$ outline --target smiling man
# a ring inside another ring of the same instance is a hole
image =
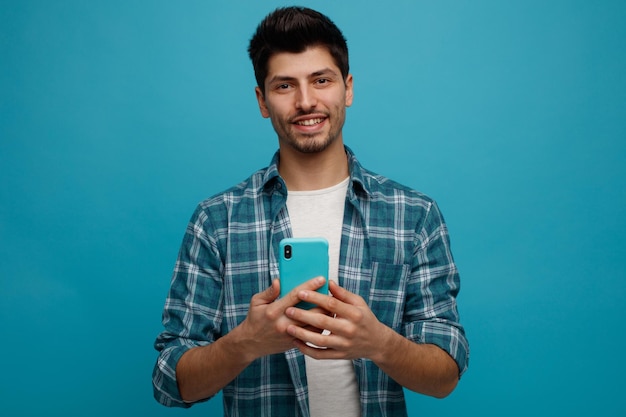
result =
[[[352,104],[352,76],[343,77],[326,48],[319,46],[311,46],[299,53],[283,52],[275,55],[268,61],[268,73],[264,88],[256,87],[256,94],[263,117],[270,118],[277,133],[281,150],[288,146],[301,153],[310,153],[323,152],[330,145],[341,145],[343,124],[345,120],[346,108]]]
[[[347,158],[343,143],[342,132],[347,107],[352,104],[352,76],[348,75],[344,77],[326,48],[322,46],[309,46],[304,51],[296,53],[284,52],[274,54],[269,60],[267,66],[267,75],[263,87],[256,87],[256,94],[262,116],[270,119],[278,136],[280,161],[279,171],[289,190],[321,189],[335,184],[348,177]],[[314,170],[308,174],[301,173],[303,167]]]
[[[461,284],[450,250],[447,228],[433,199],[363,168],[351,150],[345,146],[342,131],[347,109],[353,102],[353,78],[349,72],[347,42],[338,28],[325,16],[311,9],[291,7],[278,9],[264,18],[250,42],[249,51],[257,79],[256,96],[262,117],[270,118],[280,145],[269,166],[253,174],[247,181],[202,202],[193,214],[179,254],[163,316],[164,330],[154,344],[160,353],[153,375],[155,399],[168,406],[186,406],[209,399],[222,389],[225,415],[276,416],[406,416],[403,387],[427,395],[444,398],[452,391],[467,368],[469,351],[455,301]],[[278,243],[285,237],[325,237],[329,243],[329,277],[312,279],[279,298]],[[310,311],[295,307],[303,299],[318,306]],[[329,296],[315,292],[329,279]]]

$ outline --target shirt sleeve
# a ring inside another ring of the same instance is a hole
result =
[[[445,351],[458,363],[459,377],[467,370],[469,359],[469,346],[464,329],[460,323],[456,300],[460,287],[460,277],[451,252],[448,231],[443,218],[435,202],[431,202],[423,222],[417,227],[415,251],[413,255],[413,262],[407,290],[406,323],[404,330],[406,337],[418,343],[435,344]]]
[[[164,330],[157,338],[154,345],[159,354],[153,372],[153,387],[155,400],[167,406],[187,407],[191,405],[183,401],[178,388],[176,376],[176,367],[179,360],[186,351],[194,347],[210,344],[218,337],[222,319],[221,308],[223,283],[222,278],[223,264],[220,258],[216,239],[213,236],[209,219],[205,211],[198,205],[187,227],[174,270],[169,292],[166,300],[162,319]]]

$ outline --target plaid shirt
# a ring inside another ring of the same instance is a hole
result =
[[[380,321],[414,342],[435,344],[448,352],[457,363],[461,374],[468,368],[469,349],[455,304],[460,282],[450,249],[447,228],[435,202],[426,196],[366,170],[359,164],[351,150],[346,148],[349,159],[350,176],[343,222],[338,281],[341,286],[365,299]],[[154,397],[164,405],[188,407],[181,399],[177,386],[175,369],[179,358],[190,348],[211,343],[241,323],[247,314],[251,297],[270,286],[272,278],[278,276],[277,254],[279,241],[292,235],[286,206],[287,189],[279,174],[277,152],[270,166],[255,173],[246,181],[201,203],[194,213],[187,228],[174,272],[163,315],[164,331],[156,338],[155,347],[160,353],[153,374]],[[304,357],[297,349],[257,359],[223,389],[224,413],[229,416],[308,416],[308,396]],[[370,359],[353,360],[360,391],[362,416],[403,416],[407,413],[402,387],[386,375]]]

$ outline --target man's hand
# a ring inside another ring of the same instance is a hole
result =
[[[383,371],[398,383],[411,390],[436,397],[446,397],[455,387],[458,382],[459,368],[450,355],[438,346],[430,344],[419,344],[409,340],[379,321],[362,298],[340,287],[335,282],[330,282],[329,289],[333,296],[327,296],[308,290],[302,290],[297,294],[300,299],[318,305],[322,310],[307,311],[294,307],[287,307],[286,315],[293,320],[315,328],[328,329],[330,333],[320,334],[295,323],[288,325],[287,331],[295,339],[294,343],[302,353],[316,359],[347,359],[366,358],[371,360]],[[326,348],[316,348],[306,343]]]
[[[287,329],[297,347],[305,354],[316,359],[345,359],[368,358],[373,360],[382,353],[382,349],[391,330],[377,319],[363,298],[342,288],[334,282],[330,282],[329,286],[332,296],[327,296],[313,291],[301,290],[296,294],[300,299],[317,305],[326,313],[315,310],[308,311],[292,307],[286,309],[287,316],[294,320],[316,328],[331,331],[323,334],[303,327],[295,323],[289,325]],[[305,343],[310,343],[326,349],[313,348]]]
[[[303,326],[310,331],[316,330],[286,316],[285,311],[301,301],[298,296],[301,291],[314,292],[324,284],[324,278],[319,277],[307,281],[279,299],[280,283],[276,278],[270,287],[252,297],[248,314],[242,323],[227,334],[208,345],[195,347],[185,352],[178,362],[176,370],[179,390],[183,400],[191,402],[207,398],[215,394],[238,375],[255,359],[270,354],[283,352],[294,347],[293,337],[287,331],[288,326]]]
[[[324,284],[325,278],[319,277],[305,282],[280,298],[280,281],[276,278],[270,287],[252,297],[248,314],[238,330],[243,342],[250,347],[246,350],[252,359],[271,354],[283,352],[294,347],[293,343],[294,337],[287,332],[288,326],[305,326],[295,319],[287,317],[284,312],[289,308],[294,306],[300,302],[299,293],[304,292],[314,292]],[[306,327],[311,331],[316,331],[312,327]],[[315,310],[320,313],[319,309]]]

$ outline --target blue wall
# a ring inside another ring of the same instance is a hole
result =
[[[349,111],[344,137],[366,166],[431,195],[439,202],[451,229],[453,249],[462,273],[460,311],[472,345],[471,367],[455,392],[443,402],[409,394],[411,415],[479,416],[624,415],[623,389],[626,304],[626,3],[619,1],[391,1],[302,1],[330,15],[348,36],[355,82],[355,104]],[[152,398],[150,376],[156,353],[152,347],[175,258],[187,220],[198,201],[237,182],[267,163],[278,144],[269,122],[260,117],[253,94],[254,80],[246,54],[247,40],[262,17],[281,2],[235,1],[63,1],[2,1],[0,7],[0,306],[2,369],[0,381],[0,414],[6,416],[117,415],[216,415],[222,406],[216,400],[185,411],[162,408]]]

